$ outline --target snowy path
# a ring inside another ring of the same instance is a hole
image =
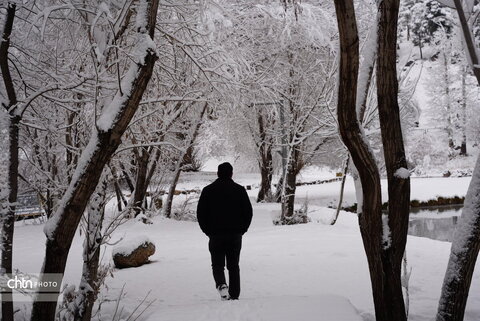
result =
[[[241,261],[242,281],[241,301],[232,304],[232,320],[284,320],[268,318],[268,314],[281,307],[292,311],[297,310],[297,305],[307,304],[314,317],[316,313],[332,295],[345,297],[359,310],[365,320],[372,320],[373,306],[367,265],[355,215],[343,212],[336,226],[322,224],[330,219],[334,211],[327,209],[319,209],[313,214],[317,221],[304,225],[275,227],[271,223],[271,213],[277,210],[277,205],[255,205],[255,215],[251,230],[245,235]],[[196,223],[171,221],[160,219],[150,226],[136,223],[122,228],[131,233],[145,232],[157,243],[157,252],[153,257],[154,263],[139,268],[116,271],[114,279],[109,281],[109,287],[119,289],[125,281],[128,294],[123,303],[128,307],[134,307],[148,290],[152,290],[151,297],[158,300],[148,312],[149,320],[175,321],[175,315],[185,315],[184,320],[194,320],[202,310],[212,321],[225,320],[222,315],[229,311],[226,302],[219,302],[213,284],[207,247],[207,239],[199,230]],[[435,313],[450,248],[449,243],[409,236],[408,251],[409,266],[413,269],[410,284],[410,320],[431,320]],[[477,320],[480,315],[480,272],[478,263],[472,286],[466,320]],[[350,320],[339,317],[326,320]]]
[[[248,299],[244,299],[240,301],[214,302],[203,302],[196,305],[188,306],[173,306],[160,311],[161,314],[152,316],[149,321],[161,320],[178,321],[192,320],[193,315],[197,321],[227,320],[232,321],[286,321],[297,320],[295,321],[330,320],[353,321],[363,321],[349,301],[342,297],[336,296],[324,296],[307,296],[301,297],[287,296],[283,296],[268,298]]]

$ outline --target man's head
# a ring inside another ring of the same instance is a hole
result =
[[[232,178],[233,172],[233,168],[231,164],[227,162],[224,162],[218,166],[218,169],[217,174],[219,178]]]

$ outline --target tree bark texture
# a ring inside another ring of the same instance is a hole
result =
[[[359,223],[370,272],[376,319],[377,321],[398,320],[406,320],[405,311],[400,280],[401,263],[406,235],[403,224],[400,228],[392,225],[398,222],[402,223],[405,217],[392,217],[390,221],[391,244],[384,244],[383,225],[381,206],[381,189],[379,172],[376,162],[357,119],[356,101],[359,61],[358,37],[353,0],[335,2],[340,38],[340,56],[338,106],[337,112],[341,137],[349,151],[360,178],[361,192],[359,203]],[[379,8],[379,41],[377,69],[377,77],[388,82],[378,89],[379,105],[383,104],[381,113],[388,113],[390,108],[396,121],[398,109],[395,67],[396,51],[396,26],[398,7],[398,1],[383,1]],[[393,164],[402,166],[403,139],[399,138],[398,128],[385,128],[386,124],[381,125],[383,140],[389,140],[386,145],[386,156],[390,172]],[[389,215],[404,214],[403,199],[407,196],[403,194],[399,197],[391,197]],[[405,192],[405,184],[401,182],[400,192]],[[394,186],[389,195],[398,188]],[[402,146],[397,148],[395,142]],[[399,252],[400,259],[396,260]],[[406,218],[408,223],[408,211]]]
[[[261,176],[261,180],[259,192],[257,198],[257,202],[271,201],[272,197],[272,192],[271,188],[273,172],[273,157],[272,150],[273,142],[271,142],[271,137],[267,134],[265,126],[265,120],[260,109],[257,113],[257,118],[260,140],[259,149],[260,157],[259,161],[259,165]]]
[[[133,209],[135,217],[146,210],[143,205],[146,198],[147,188],[148,190],[147,174],[150,154],[147,147],[140,147],[140,154],[137,160],[137,173],[133,198]]]
[[[98,273],[100,258],[100,251],[103,239],[102,230],[106,200],[107,181],[105,180],[97,186],[97,190],[93,195],[88,209],[83,254],[83,267],[81,281],[79,287],[79,300],[75,300],[77,305],[74,315],[74,321],[90,321],[92,317],[93,306],[96,300],[101,285],[98,279]]]
[[[397,26],[398,22],[399,0],[385,0],[380,2],[378,15],[379,19],[377,71],[377,98],[381,132],[388,183],[388,198],[389,202],[388,213],[388,225],[390,233],[390,246],[385,246],[382,254],[383,268],[386,280],[384,290],[387,309],[387,320],[406,320],[406,316],[401,283],[401,267],[407,239],[410,203],[410,178],[395,173],[400,169],[407,170],[407,161],[405,155],[400,113],[398,102],[398,87],[396,67]]]

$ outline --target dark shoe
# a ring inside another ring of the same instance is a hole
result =
[[[223,284],[217,287],[217,291],[219,292],[222,301],[229,300],[230,298],[228,292],[228,286],[225,284]]]

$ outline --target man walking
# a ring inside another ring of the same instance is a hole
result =
[[[213,276],[222,300],[234,300],[238,299],[240,292],[240,277],[239,260],[242,242],[242,236],[249,228],[252,218],[252,207],[246,191],[243,187],[232,180],[233,168],[231,164],[227,162],[219,165],[217,174],[219,178],[203,189],[198,203],[197,212],[197,218],[201,229],[209,238],[209,249],[211,256]],[[229,287],[227,286],[224,272],[225,262],[229,273]]]

